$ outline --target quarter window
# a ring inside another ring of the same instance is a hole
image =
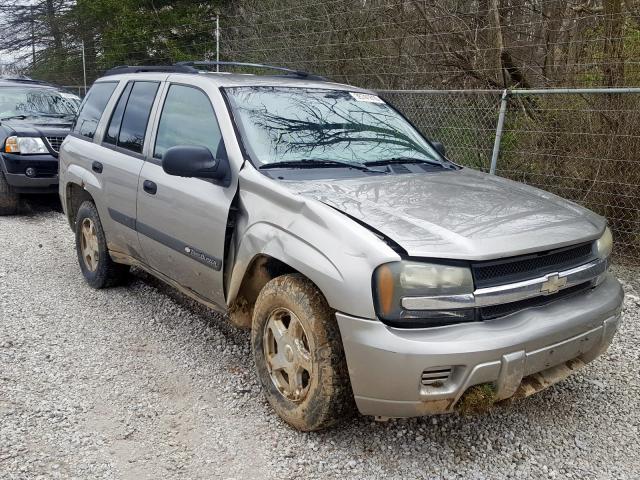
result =
[[[140,81],[133,84],[127,101],[119,131],[118,137],[117,146],[121,147],[136,153],[142,153],[143,144],[150,113],[158,87],[158,83],[152,82]]]
[[[154,157],[161,158],[168,149],[177,145],[194,145],[207,147],[215,157],[224,156],[224,146],[218,123],[211,103],[204,92],[196,88],[180,85],[171,85],[165,100],[159,124],[154,153]]]
[[[125,107],[131,91],[133,83],[129,82],[122,93],[113,113],[106,133],[103,142],[115,145],[117,144],[118,136],[119,134]]]
[[[102,82],[94,84],[88,93],[84,103],[80,110],[79,114],[74,127],[74,132],[78,134],[92,139],[94,137],[99,121],[110,98],[117,85],[117,82]]]

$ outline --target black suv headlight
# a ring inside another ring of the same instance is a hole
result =
[[[474,285],[471,271],[467,266],[409,261],[401,261],[381,265],[375,271],[373,277],[373,290],[376,313],[380,319],[391,326],[406,328],[432,327],[475,320],[475,314],[473,298]]]
[[[11,136],[6,139],[5,146],[5,153],[24,154],[47,154],[49,152],[42,139],[38,137],[27,137]]]

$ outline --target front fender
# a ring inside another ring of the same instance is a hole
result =
[[[328,256],[303,239],[275,225],[264,222],[260,222],[251,226],[244,234],[238,248],[230,282],[228,303],[232,302],[236,297],[246,271],[258,255],[266,255],[281,261],[314,281],[322,291],[330,290],[331,285],[344,280],[339,269]]]
[[[334,209],[316,200],[303,197],[290,191],[284,186],[246,167],[240,174],[239,216],[236,229],[235,256],[228,289],[227,304],[231,306],[253,261],[259,254],[275,258],[309,278],[321,291],[333,309],[355,316],[375,319],[371,281],[374,269],[382,263],[399,260],[399,255],[368,229]]]

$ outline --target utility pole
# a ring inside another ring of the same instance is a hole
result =
[[[30,6],[31,22],[31,34],[32,56],[32,68],[36,67],[35,66],[36,61],[35,40],[35,23],[34,10],[33,5]]]
[[[84,94],[86,97],[87,89],[87,81],[86,72],[85,51],[85,44],[83,39],[82,41],[82,61],[83,69],[84,89]]]
[[[219,53],[220,33],[219,18],[219,14],[216,14],[216,29],[215,33],[216,39],[216,62],[219,62]],[[219,72],[219,66],[220,65],[216,64],[216,72]]]

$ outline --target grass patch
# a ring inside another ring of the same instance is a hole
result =
[[[458,403],[456,407],[459,412],[463,415],[472,415],[487,412],[492,407],[496,400],[496,390],[494,385],[489,383],[478,385],[472,387],[467,390]]]

